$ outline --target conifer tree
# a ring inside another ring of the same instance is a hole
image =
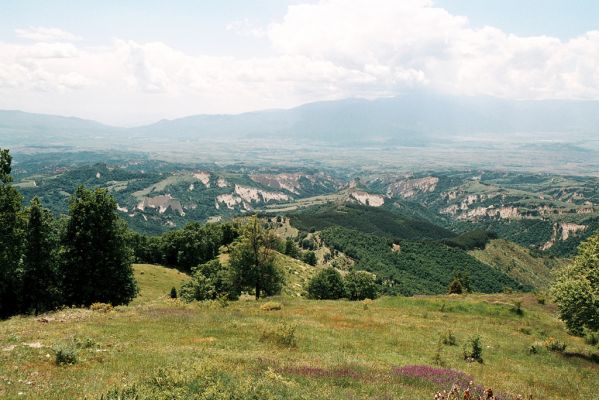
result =
[[[126,243],[126,228],[123,222],[118,219],[115,199],[104,189],[89,190],[80,186],[72,197],[70,203],[70,217],[63,240],[64,252],[64,261],[62,267],[63,293],[66,305],[89,305],[94,302],[102,302],[114,305],[127,304],[136,296],[137,288],[131,266],[132,254]]]
[[[55,250],[57,244],[55,234],[52,228],[52,217],[50,212],[42,207],[39,199],[35,197],[31,202],[28,212],[28,218],[26,226],[24,258],[23,262],[22,311],[27,312],[32,312],[36,314],[47,311],[58,305],[59,295],[57,276]]]
[[[22,253],[23,223],[21,201],[21,196],[12,185],[11,168],[12,157],[7,149],[0,149],[0,274],[0,319],[20,312],[20,294],[21,281],[20,272]]]

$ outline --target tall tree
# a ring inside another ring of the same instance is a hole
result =
[[[31,202],[28,212],[28,218],[26,226],[24,258],[23,262],[22,311],[27,312],[32,312],[36,314],[47,311],[58,305],[59,299],[59,290],[57,276],[55,251],[57,243],[55,233],[52,227],[52,217],[50,212],[42,207],[39,199],[35,197]]]
[[[62,267],[63,293],[67,305],[89,305],[94,302],[103,302],[115,305],[127,304],[136,296],[137,288],[133,275],[131,264],[132,254],[126,243],[126,226],[118,219],[115,199],[104,189],[89,190],[80,186],[72,197],[70,203],[70,217],[63,240],[64,250],[64,261]]]
[[[257,300],[264,294],[270,296],[281,292],[283,280],[283,276],[280,270],[275,266],[274,259],[274,249],[278,244],[276,238],[271,232],[264,229],[256,216],[252,216],[243,228],[240,240],[234,245],[231,252],[230,263],[231,268],[235,271],[237,284],[241,290],[253,291]]]
[[[21,196],[12,185],[11,169],[12,157],[7,149],[0,149],[0,319],[19,312],[20,302],[20,271],[22,255],[23,218],[22,217]]]

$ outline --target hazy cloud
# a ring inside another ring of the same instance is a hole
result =
[[[15,32],[18,38],[31,40],[40,42],[61,41],[76,41],[82,38],[73,34],[57,28],[39,27],[29,27],[25,28],[16,29]]]

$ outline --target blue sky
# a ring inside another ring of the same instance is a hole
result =
[[[128,125],[198,113],[233,113],[273,107],[289,107],[312,101],[350,97],[373,97],[400,95],[403,90],[418,88],[462,95],[487,95],[519,99],[574,98],[599,99],[599,1],[523,0],[334,0],[126,1],[4,0],[0,17],[0,108],[81,116],[110,123]]]

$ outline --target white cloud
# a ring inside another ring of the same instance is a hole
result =
[[[234,21],[226,25],[226,30],[234,32],[242,36],[246,36],[258,38],[266,37],[266,30],[262,27],[256,25],[252,23],[247,19],[240,20]]]
[[[41,42],[64,41],[76,41],[82,38],[73,34],[57,28],[52,28],[37,26],[39,27],[32,27],[16,29],[15,33],[19,38]]]
[[[257,27],[245,20],[230,24],[227,29],[238,33],[260,37],[272,45],[273,55],[249,58],[187,54],[160,42],[143,43],[127,40],[116,40],[104,47],[87,47],[82,43],[64,43],[72,35],[58,29],[21,31],[20,36],[44,42],[24,44],[0,43],[0,108],[35,108],[39,111],[73,114],[79,109],[81,115],[111,122],[150,120],[196,113],[238,112],[270,107],[287,107],[310,101],[348,97],[372,97],[396,95],[406,88],[423,87],[453,94],[488,95],[522,99],[573,98],[599,99],[599,31],[593,31],[567,41],[547,36],[521,37],[509,34],[493,27],[473,28],[466,17],[452,15],[428,0],[322,0],[318,3],[290,6],[284,18],[265,27]]]

